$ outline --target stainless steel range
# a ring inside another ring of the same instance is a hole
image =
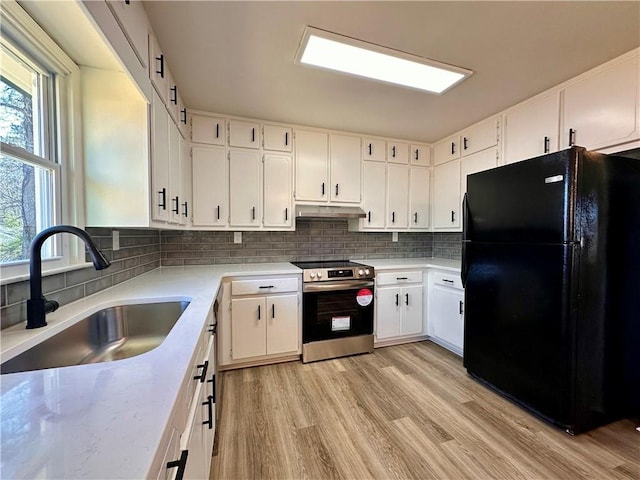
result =
[[[373,352],[374,284],[375,273],[373,267],[349,261],[326,261],[322,262],[292,262],[303,270],[303,318],[302,322],[303,342],[302,359],[304,363],[355,354]]]

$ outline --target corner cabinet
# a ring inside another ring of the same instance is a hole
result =
[[[463,352],[464,324],[464,292],[459,275],[448,271],[441,271],[434,269],[429,271],[428,286],[428,313],[427,332],[431,340],[461,356]]]
[[[376,272],[376,289],[375,341],[378,346],[404,342],[412,338],[416,340],[424,339],[424,297],[423,274],[422,270],[399,270],[397,271]]]
[[[265,276],[231,278],[223,282],[222,313],[220,330],[221,342],[220,366],[224,368],[235,368],[298,359],[301,352],[301,275]]]

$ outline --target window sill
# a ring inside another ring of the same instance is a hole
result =
[[[84,262],[82,263],[53,268],[42,272],[42,276],[45,277],[53,275],[86,268],[91,266],[93,269],[93,264],[90,262]],[[5,278],[3,275],[0,279],[0,285],[4,285],[18,282],[28,280],[30,276],[29,272],[24,274],[15,275]]]

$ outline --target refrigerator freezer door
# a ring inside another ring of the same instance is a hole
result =
[[[465,295],[464,365],[471,374],[537,413],[562,426],[572,424],[573,372],[572,345],[575,327],[573,323],[575,305],[569,304],[574,245],[542,245],[538,244],[502,245],[469,242],[466,251],[468,267]]]
[[[573,224],[575,201],[575,180],[578,158],[584,149],[575,148],[467,176],[467,201],[465,238],[472,241],[489,242],[517,242],[558,243],[574,241]]]

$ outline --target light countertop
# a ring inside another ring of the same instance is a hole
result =
[[[459,273],[461,269],[461,264],[460,260],[454,260],[426,257],[422,258],[383,259],[352,260],[374,267],[377,270],[393,270],[411,268],[437,268],[445,270],[448,270]]]

